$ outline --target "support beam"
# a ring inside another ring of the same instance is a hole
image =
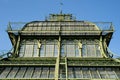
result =
[[[66,75],[66,80],[68,80],[68,73],[67,62],[67,57],[65,57],[65,63]]]
[[[58,80],[59,76],[59,67],[60,57],[60,53],[61,41],[61,36],[59,36],[58,47],[58,56],[56,60],[55,71],[55,80]]]
[[[18,38],[15,51],[14,56],[15,54],[14,58],[15,57],[18,55],[18,51],[20,43],[20,36],[19,34]]]
[[[100,37],[100,42],[101,52],[103,57],[107,58],[106,54],[105,54],[102,42],[103,42],[102,35]]]
[[[8,34],[13,45],[14,47],[16,45],[17,41],[16,36],[12,33],[8,33]]]

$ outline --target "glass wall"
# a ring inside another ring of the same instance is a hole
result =
[[[22,40],[21,42],[19,56],[22,57],[57,57],[58,53],[58,45],[57,42],[58,44],[57,40],[40,40],[42,41],[36,40]]]
[[[103,67],[68,67],[68,78],[79,78],[83,79],[81,78],[86,79],[92,78],[93,80],[93,78],[98,79],[116,79],[120,78],[119,76],[120,74],[120,68],[115,68],[105,67],[107,68]]]
[[[40,53],[40,57],[57,57],[58,55],[58,41],[56,40],[45,40],[41,41]]]
[[[99,44],[99,40],[97,40],[91,39],[93,40],[86,39],[88,40],[84,39],[82,40],[62,40],[61,47],[61,56],[63,57],[67,56],[68,57],[102,57],[101,53],[101,49]]]
[[[20,49],[19,56],[22,57],[38,57],[38,53],[39,55],[38,51],[38,47],[37,40],[32,40],[28,39],[30,40],[22,40],[20,45]]]
[[[54,79],[55,71],[55,67],[51,66],[47,67],[49,66],[43,66],[41,67],[4,67],[4,70],[2,67],[2,72],[0,74],[0,79],[12,78],[12,79],[16,78],[14,79],[18,79],[22,78],[26,79],[43,78],[41,79],[49,78]],[[72,78],[81,79],[94,79],[92,78],[97,79],[119,79],[120,77],[120,68],[116,67],[112,68],[114,67],[78,67],[80,66],[75,67],[71,67],[69,66],[67,70],[68,71],[67,73],[68,79]],[[65,67],[60,67],[59,74],[59,78],[66,78],[66,71]]]
[[[101,49],[100,45],[99,40],[95,39],[97,40],[93,39],[83,39],[81,40],[62,40],[61,43],[61,48],[60,52],[61,52],[60,56],[62,57],[66,57],[64,56],[69,57],[102,57],[101,53]],[[19,56],[22,57],[57,57],[58,55],[58,40],[48,40],[42,39],[44,40],[40,40],[34,39],[36,40],[32,40],[28,39],[30,40],[22,40],[20,45],[20,49]]]
[[[80,57],[78,45],[78,41],[76,40],[63,40],[61,44],[61,56],[63,57],[67,56],[68,57]]]
[[[84,57],[102,57],[101,52],[102,49],[101,49],[100,45],[99,40],[95,39],[97,40],[91,39],[86,39],[88,40],[84,40],[80,41],[82,42],[82,50],[81,54],[82,52],[81,56]]]
[[[23,78],[26,79],[34,78],[32,79],[37,78],[50,78],[54,79],[54,77],[55,67],[48,67],[45,66],[41,67],[5,67],[1,73],[0,74],[0,79],[12,78],[13,80],[14,78],[17,79]]]

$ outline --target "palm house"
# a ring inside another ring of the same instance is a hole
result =
[[[8,26],[7,32],[11,41],[13,47],[12,51],[7,53],[7,57],[3,58],[0,58],[0,79],[5,80],[119,80],[120,78],[120,60],[116,59],[114,59],[112,54],[108,51],[108,47],[112,37],[114,30],[113,26],[111,22],[94,22],[75,20],[77,19],[71,15],[73,14],[65,14],[62,13],[58,14],[50,14],[48,18],[47,18],[43,21],[33,21],[25,23],[20,23],[10,22]]]

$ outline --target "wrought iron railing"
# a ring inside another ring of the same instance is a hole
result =
[[[84,22],[79,22],[79,25],[75,24],[68,24],[66,25],[65,23],[65,26],[74,26],[75,27],[84,26],[88,27],[86,26],[91,26],[95,25],[100,29],[98,30],[105,31],[113,31],[114,29],[112,22],[94,22],[90,24],[88,22],[88,25],[83,23]],[[26,24],[28,23],[26,22],[9,22],[8,27],[8,29],[6,30],[11,31],[21,31],[22,29],[25,25]],[[58,25],[54,24],[56,25],[49,24],[48,25],[46,21],[46,27],[47,26],[53,27],[51,26],[55,27],[56,26],[57,27],[62,25],[60,23],[59,25],[57,24]],[[44,27],[45,25],[40,25]],[[75,31],[77,31],[76,29]]]
[[[114,28],[112,22],[92,22],[100,28],[100,29],[104,31],[109,30],[114,30]]]
[[[18,31],[22,29],[27,22],[9,22],[7,30],[10,31],[14,31],[14,30]]]

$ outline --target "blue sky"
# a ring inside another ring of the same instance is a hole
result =
[[[59,13],[61,8],[63,12],[64,13],[70,13],[76,16],[77,20],[83,20],[87,21],[96,22],[97,20],[97,22],[101,21],[106,22],[113,22],[115,29],[115,31],[111,41],[109,47],[112,51],[118,55],[120,55],[120,49],[119,45],[120,41],[120,0],[0,0],[0,52],[3,51],[7,51],[11,49],[12,47],[11,43],[8,36],[6,32],[7,26],[9,21],[14,22],[27,22],[39,20],[45,20],[45,17],[49,15],[51,13]],[[61,1],[63,4],[63,6],[60,6]]]

